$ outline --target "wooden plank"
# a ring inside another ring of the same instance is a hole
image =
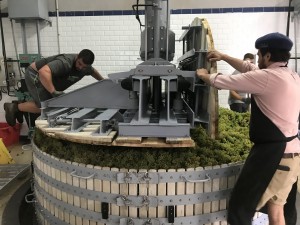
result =
[[[139,186],[139,195],[142,196],[148,196],[148,184],[142,183],[140,183]],[[139,217],[142,218],[147,218],[148,216],[148,207],[144,206],[139,208]],[[147,173],[147,170],[145,169],[141,169],[140,168],[139,173]]]
[[[59,132],[55,133],[56,138],[58,138],[66,140],[73,142],[81,143],[85,144],[102,145],[110,145],[112,142],[117,133],[116,131],[111,131],[108,136],[104,136],[96,135],[91,132],[73,132],[75,133]]]
[[[60,171],[61,181],[62,182],[66,184],[67,182],[67,173],[63,171]],[[68,223],[70,220],[70,214],[67,212],[63,210],[61,210],[63,214],[64,221]],[[66,192],[62,191],[61,195],[62,199],[63,202],[68,203],[68,196]],[[60,161],[63,163],[66,163],[66,161],[61,159]]]
[[[212,180],[212,190],[213,192],[221,190],[220,189],[220,178],[217,178]],[[219,205],[219,201],[217,199],[216,201],[212,201],[211,204],[211,212],[218,212],[220,209]],[[219,165],[215,165],[217,166],[213,166],[213,169],[218,169],[222,166]],[[215,225],[219,225],[221,223],[218,221],[211,224]]]
[[[207,193],[213,192],[212,191],[212,180],[204,182],[204,192]],[[204,215],[206,213],[211,213],[211,205],[212,205],[210,201],[206,202],[204,202],[203,207],[203,211]],[[203,169],[205,170],[210,170],[213,168],[210,166],[208,166]],[[210,225],[210,223],[205,224],[208,225]]]
[[[150,137],[152,138],[142,138],[142,142],[141,143],[127,142],[115,142],[117,141],[112,142],[112,145],[115,146],[119,146],[138,147],[146,147],[165,148],[184,147],[194,147],[195,145],[194,141],[190,138],[181,139],[177,139],[176,142],[170,138],[167,143],[167,141],[166,138],[154,138]]]
[[[107,194],[111,193],[111,190],[110,181],[106,180],[102,180],[102,192],[105,193],[109,193]],[[111,203],[108,203],[108,208],[109,214],[112,214],[113,213],[111,205]],[[105,171],[109,171],[111,170],[110,167],[103,167],[102,170]]]
[[[176,185],[176,195],[184,195],[185,193],[185,182],[177,182]],[[184,205],[177,205],[176,213],[177,217],[184,217],[185,208]],[[184,170],[186,169],[179,168],[181,169],[177,169],[177,172],[181,173],[186,171]],[[169,189],[168,192],[169,194]]]
[[[80,207],[84,209],[88,209],[88,202],[87,198],[83,197],[80,197]],[[87,188],[87,181],[88,179],[83,178],[79,178],[79,187],[82,189],[86,190]],[[89,225],[89,220],[85,218],[82,218],[82,225]],[[81,163],[81,164],[78,165],[83,168],[87,166],[86,165]],[[91,180],[90,178],[89,180]]]
[[[80,187],[80,181],[78,177],[74,176],[72,176],[73,184],[74,187]],[[78,195],[74,195],[74,206],[80,207],[80,197]],[[79,216],[75,216],[76,225],[78,224],[82,224],[83,221],[81,217]],[[78,166],[79,164],[75,162],[72,162],[73,165]]]
[[[159,194],[157,193],[158,191],[158,186],[159,185],[150,183],[149,186],[148,194],[149,196],[153,196],[155,197]],[[157,207],[149,207],[148,216],[150,218],[156,218],[158,217],[157,212]],[[151,169],[150,168],[149,173],[156,173],[157,171],[158,170]]]
[[[111,187],[111,193],[115,194],[119,194],[120,192],[119,188],[119,184],[115,181],[111,181],[110,183]],[[115,204],[111,204],[111,214],[114,215],[119,216],[120,211],[120,207],[119,206]],[[111,168],[111,171],[116,172],[120,171],[119,170],[119,168]]]
[[[126,144],[130,143],[131,144],[140,144],[142,141],[142,137],[133,137],[123,136],[119,136],[115,139],[115,143],[118,144],[120,144],[121,145],[125,143]]]
[[[204,184],[201,182],[197,182],[195,185],[195,194],[200,194],[204,192]],[[202,215],[203,213],[203,203],[198,203],[200,204],[195,204],[195,215]],[[198,167],[194,170],[197,171],[203,171],[203,167]]]
[[[195,183],[191,182],[186,182],[185,185],[186,185],[185,190],[186,188],[185,193],[186,195],[190,195],[195,193]],[[193,216],[194,214],[194,205],[190,204],[191,205],[186,205],[185,208],[185,216]],[[190,168],[186,169],[186,171],[195,171],[195,169],[193,168]]]
[[[98,195],[100,195],[102,191],[102,180],[95,178],[94,179],[94,190],[98,192]],[[101,206],[101,202],[98,200],[96,200],[95,203],[95,212],[102,212]],[[94,166],[95,170],[102,170],[102,168],[98,166]],[[97,225],[105,225],[104,223],[98,222],[97,221]]]
[[[95,200],[93,199],[88,198],[87,201],[87,208],[88,210],[93,212],[94,210],[95,212]],[[85,189],[90,190],[94,191],[95,190],[94,187],[94,178],[92,178],[87,180],[87,188]],[[92,220],[90,220],[89,225],[97,225],[97,222]],[[92,169],[94,169],[94,166],[89,164],[85,167]]]
[[[51,195],[52,194],[52,190],[50,185],[49,184],[45,182],[45,191]],[[51,176],[51,169],[49,165],[47,164],[45,164],[45,167],[46,171],[45,171],[48,176]],[[52,204],[50,204],[49,200],[46,199],[46,206],[45,208],[50,212],[51,212]]]
[[[166,188],[166,192],[167,190],[166,196],[172,196],[176,195],[176,184],[175,182],[171,183],[173,182],[168,182]],[[172,172],[176,172],[176,170],[174,169],[168,169],[167,172],[172,173]],[[167,206],[175,206],[174,203],[173,205],[171,201],[170,204]]]
[[[122,184],[120,184],[120,195],[128,196],[129,192],[128,187],[129,189],[129,185],[126,183]],[[128,215],[129,211],[128,206],[121,206],[120,209],[120,216],[123,217],[128,217]],[[122,168],[121,167],[120,172],[127,173],[128,171],[128,169]]]
[[[55,213],[56,217],[57,217],[62,221],[64,221],[64,214],[63,210],[62,210],[57,207],[55,207]],[[55,180],[60,182],[61,180],[61,173],[59,169],[55,169]],[[62,193],[61,189],[57,188],[59,189],[56,189],[56,198],[61,201],[62,201]],[[54,158],[58,161],[60,160],[58,158]]]
[[[69,193],[67,194],[68,204],[70,205],[74,205],[74,198],[73,194]],[[76,225],[76,221],[75,216],[74,214],[70,214],[69,217],[69,224],[74,225]],[[73,179],[70,173],[67,173],[67,184],[72,185],[73,185]],[[67,162],[66,163],[71,164],[73,163],[69,161],[65,161]]]
[[[160,196],[166,196],[167,194],[167,184],[165,183],[158,183],[157,188],[157,195]],[[162,206],[158,206],[157,209],[157,217],[164,217],[168,216],[166,214],[166,207]],[[159,168],[158,173],[164,173],[167,171],[164,169],[160,169]]]
[[[128,184],[129,191],[129,195],[133,196],[137,196],[139,195],[138,192],[138,184],[134,184],[135,183],[131,184]],[[136,207],[129,207],[129,215],[127,215],[131,218],[137,218],[138,216],[138,208]],[[131,169],[130,168],[129,173],[137,173],[137,170],[135,169]]]
[[[227,177],[223,177],[221,178],[220,179],[220,190],[224,190],[228,189],[228,179]],[[228,209],[227,208],[227,199],[222,199],[219,201],[220,211]],[[225,220],[224,220],[220,222],[220,225],[227,225],[227,221]],[[228,168],[228,165],[227,164],[223,164],[222,163],[221,168]]]
[[[139,147],[152,147],[161,148],[184,147],[194,147],[195,145],[194,141],[190,137],[176,138],[166,137],[168,138],[158,138],[148,137],[144,138],[140,137],[118,137],[116,131],[112,131],[106,136],[95,135],[93,132],[97,130],[98,125],[90,125],[85,128],[79,132],[63,132],[70,128],[70,126],[65,126],[61,125],[56,127],[51,128],[45,125],[46,122],[42,120],[37,123],[41,125],[36,126],[45,134],[52,137],[73,142],[85,144],[99,145],[116,146]]]

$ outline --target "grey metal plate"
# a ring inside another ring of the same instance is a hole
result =
[[[6,165],[0,165],[0,193],[2,192],[7,185],[15,179],[20,176],[26,171],[30,169],[30,164],[10,164]]]

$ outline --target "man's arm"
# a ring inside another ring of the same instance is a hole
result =
[[[104,79],[98,71],[94,68],[92,68],[93,72],[91,75],[97,80],[103,80]]]
[[[56,91],[52,81],[52,73],[48,65],[43,66],[39,71],[38,70],[39,76],[40,81],[47,91],[52,94],[55,90]]]
[[[243,65],[243,60],[236,58],[230,56],[222,53],[215,50],[208,52],[207,57],[207,59],[211,62],[220,61],[222,60],[226,62],[239,71],[243,71],[244,70]]]
[[[236,91],[230,90],[230,96],[234,99],[243,101],[242,100],[242,98]]]

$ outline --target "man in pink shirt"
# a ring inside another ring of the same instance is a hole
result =
[[[290,51],[293,45],[292,41],[285,35],[278,33],[271,33],[256,39],[255,46],[258,50],[258,68],[249,62],[238,59],[216,51],[212,51],[207,54],[208,61],[218,61],[223,60],[242,73],[236,75],[208,74],[207,69],[197,69],[197,76],[208,84],[220,89],[230,89],[244,92],[251,93],[251,102],[250,139],[254,144],[245,163],[243,168],[234,188],[229,202],[228,215],[228,222],[232,225],[250,225],[255,211],[262,211],[268,213],[269,221],[270,225],[296,224],[296,218],[291,218],[296,216],[295,201],[296,189],[294,188],[298,177],[300,173],[300,143],[297,137],[298,131],[298,118],[300,110],[300,80],[299,75],[291,70],[287,66],[290,55]],[[283,208],[289,206],[289,210]],[[292,198],[292,203],[288,202]],[[290,213],[288,217],[286,213]]]

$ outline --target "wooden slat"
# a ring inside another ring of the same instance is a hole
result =
[[[140,184],[139,185],[139,195],[142,196],[148,196],[148,184],[142,183]],[[139,217],[142,218],[147,218],[148,216],[148,207],[144,207],[146,206],[139,208]],[[138,171],[140,172],[138,173],[145,173],[148,171],[144,169],[142,169]]]
[[[149,184],[149,188],[148,193],[149,196],[155,196],[155,197],[159,194],[157,193],[158,191],[158,185],[156,184],[151,184],[153,183]],[[157,207],[149,207],[149,209],[148,214],[149,218],[156,218],[158,217],[157,212]],[[150,169],[149,172],[152,173],[156,173],[157,171],[158,170]]]
[[[70,205],[74,205],[74,196],[70,193],[67,194],[68,204]],[[72,225],[76,225],[76,221],[75,216],[74,214],[70,214],[69,217],[69,223]],[[71,173],[67,173],[67,184],[72,185],[73,185],[73,180],[71,175],[69,174]],[[68,164],[73,164],[69,161],[67,161]]]
[[[53,197],[57,197],[56,196],[57,189],[51,185],[49,185],[50,189],[49,190],[49,194],[53,196]],[[55,179],[55,168],[54,168],[50,166],[49,169],[50,167],[50,177],[54,179]],[[52,215],[55,215],[55,206],[52,204],[51,203],[50,211]],[[54,159],[53,155],[52,157],[51,155],[51,159]]]
[[[186,182],[186,187],[185,194],[187,195],[194,194],[195,192],[195,183],[190,182]],[[194,214],[194,205],[186,205],[185,208],[185,216],[193,216]],[[190,168],[189,168],[185,171],[193,171],[196,169]]]
[[[66,183],[67,183],[67,173],[63,171],[60,171],[61,181],[61,182]],[[64,220],[62,220],[68,223],[70,220],[70,214],[68,212],[61,210],[63,213]],[[66,203],[68,203],[68,196],[66,192],[62,191],[61,195],[62,197],[62,201]],[[59,160],[63,163],[66,163],[66,161],[64,160]]]
[[[185,193],[185,182],[183,181],[181,182],[177,182],[176,185],[176,195],[184,195]],[[185,208],[184,205],[177,205],[176,213],[177,217],[183,217],[184,215]],[[180,173],[185,171],[185,169],[177,169],[177,173],[178,172]],[[168,192],[169,194],[169,189]]]
[[[166,186],[166,191],[167,191],[166,195],[168,196],[172,196],[176,195],[176,184],[177,183],[173,182],[174,183],[168,182]],[[168,169],[167,172],[173,173],[171,172],[176,172],[176,170],[174,169]],[[169,206],[175,206],[174,204],[170,203]]]
[[[128,188],[129,186],[128,184],[124,183],[125,184],[120,184],[120,195],[123,195],[128,196],[129,192]],[[128,206],[121,206],[120,209],[120,216],[124,217],[128,217],[129,211]],[[121,172],[127,173],[128,171],[127,169],[123,168],[121,168],[120,171]]]
[[[110,181],[104,180],[102,180],[102,192],[105,193],[111,193],[111,190]],[[115,213],[113,212],[112,211],[111,203],[108,203],[108,208],[109,214]],[[102,170],[105,171],[109,171],[112,170],[108,167],[103,167]]]
[[[220,190],[226,190],[228,187],[228,179],[227,177],[223,177],[221,178],[220,179]],[[219,201],[220,209],[220,210],[224,210],[227,209],[227,199],[223,199]],[[220,225],[227,225],[227,221],[225,220],[224,220],[220,222]],[[221,164],[221,168],[227,168],[228,166],[227,164],[223,164],[222,166]]]
[[[134,183],[132,184],[128,184],[129,191],[129,195],[134,196],[138,196],[139,192],[138,194],[138,184],[134,184]],[[131,218],[137,218],[138,216],[138,208],[134,207],[129,207],[129,215],[127,215]],[[135,169],[131,169],[130,168],[129,173],[137,173],[137,170]]]
[[[85,128],[79,132],[63,132],[70,128],[70,126],[65,126],[61,125],[56,127],[51,128],[46,125],[47,121],[39,120],[37,127],[46,135],[51,137],[78,143],[87,144],[97,145],[116,146],[139,147],[152,147],[161,148],[184,147],[194,147],[195,145],[194,141],[190,137],[182,138],[169,138],[171,137],[163,138],[154,138],[150,137],[146,138],[138,137],[118,137],[116,131],[112,131],[106,136],[95,135],[94,133],[99,125],[90,125]]]
[[[160,196],[166,196],[167,194],[167,184],[165,183],[159,183],[157,186],[157,195]],[[160,217],[166,217],[166,207],[162,206],[158,206],[157,209],[157,216]],[[159,173],[163,173],[167,171],[164,169],[159,169],[158,171]]]
[[[96,178],[98,177],[94,178],[94,190],[98,192],[99,194],[99,196],[102,191],[102,180],[98,179]],[[96,200],[95,203],[95,212],[102,212],[101,206],[101,202],[98,200]],[[100,170],[102,170],[102,168],[98,166],[95,166],[95,169]],[[105,225],[104,223],[98,222],[97,221],[97,225]]]
[[[213,193],[215,191],[219,191],[220,189],[220,178],[217,178],[212,180],[212,189]],[[211,208],[211,212],[218,212],[220,210],[219,201],[217,200],[211,202],[212,206]],[[215,165],[217,166],[213,166],[213,169],[218,169],[222,166],[219,165]],[[215,225],[219,225],[221,223],[218,221],[211,224]]]
[[[119,188],[119,184],[115,181],[111,181],[110,183],[111,187],[111,191],[110,192],[114,194],[119,194],[120,192]],[[112,204],[111,209],[111,214],[114,215],[119,216],[120,211],[120,207],[115,204]],[[119,170],[119,168],[111,168],[111,171],[116,172],[120,171]]]
[[[88,199],[84,197],[80,197],[80,207],[84,209],[88,209]],[[87,189],[87,181],[88,179],[82,178],[79,178],[79,187],[82,189]],[[89,225],[89,220],[85,218],[82,218],[82,225]],[[79,164],[79,166],[83,168],[87,166],[84,164]],[[91,177],[90,179],[88,180],[91,180]]]
[[[80,179],[78,177],[74,176],[72,176],[73,184],[74,187],[80,187]],[[80,197],[76,195],[74,195],[74,206],[80,207]],[[82,217],[78,216],[75,216],[76,225],[78,224],[82,224],[83,220],[82,221]],[[73,165],[78,166],[79,164],[75,162],[72,162]]]
[[[138,144],[142,143],[142,137],[133,137],[123,136],[119,136],[115,139],[115,143],[119,145],[131,143],[129,144]]]
[[[212,191],[212,180],[204,182],[204,193],[205,193],[209,192],[208,193]],[[210,201],[206,202],[204,202],[203,207],[203,213],[211,213],[211,207],[212,205]],[[206,167],[205,166],[204,170],[210,170],[213,168],[210,166]],[[208,225],[210,225],[210,223],[205,224]]]
[[[55,209],[55,216],[56,214],[58,218],[62,221],[64,221],[64,214],[63,210],[62,210],[57,207]],[[56,169],[55,170],[55,179],[60,182],[61,181],[62,181],[61,175],[62,175],[60,170]],[[60,189],[56,189],[56,198],[61,201],[62,201],[62,191]],[[57,157],[56,160],[58,160]]]
[[[95,210],[95,200],[93,199],[87,199],[87,209],[90,211],[94,212]],[[94,188],[94,178],[90,178],[92,179],[87,179],[86,185],[87,185],[86,189],[88,190],[92,190],[92,191],[96,190]],[[97,222],[92,220],[89,223],[89,225],[97,225]],[[89,164],[85,167],[92,169],[94,168],[94,166]]]
[[[200,194],[204,192],[204,184],[201,182],[197,183],[195,185],[195,192],[196,194]],[[203,203],[198,203],[200,204],[195,204],[195,215],[199,215],[203,214]],[[198,167],[194,170],[199,171],[203,171],[203,167]]]
[[[49,165],[48,164],[44,164],[45,166],[45,173],[49,176],[51,176],[51,169]],[[50,185],[48,183],[46,184],[45,185],[45,191],[51,195],[52,194],[52,190]],[[46,210],[49,210],[47,211],[51,212],[52,204],[50,204],[50,203],[46,198],[46,208],[45,206]]]

